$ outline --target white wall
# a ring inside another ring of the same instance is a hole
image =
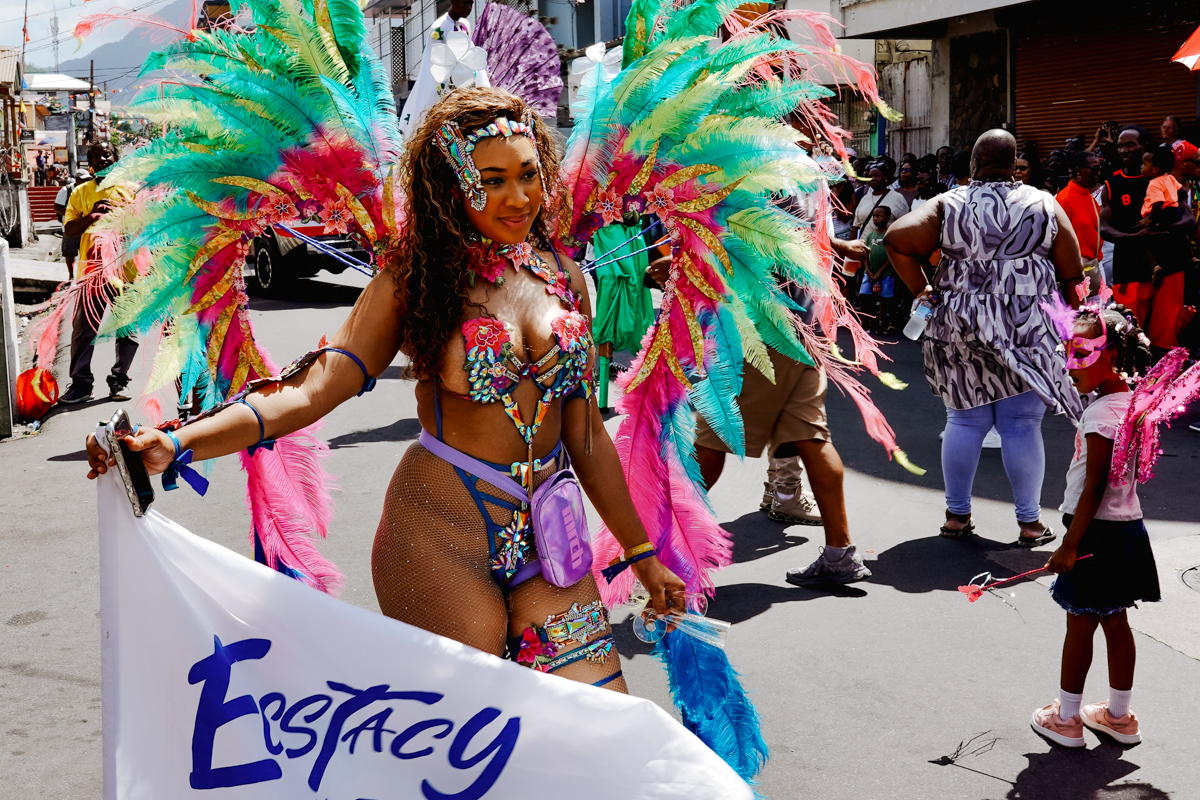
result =
[[[860,37],[878,34],[909,26],[953,18],[1020,4],[1029,0],[829,0],[834,7],[834,17],[839,16],[846,27],[846,37]]]
[[[875,39],[844,39],[840,43],[842,52],[848,56],[873,66],[875,58]],[[831,14],[836,21],[839,0],[787,0],[786,5],[787,10],[808,10]],[[814,77],[823,84],[829,85],[840,82],[826,70],[816,70]],[[842,37],[845,32],[840,25],[830,24],[835,36]]]

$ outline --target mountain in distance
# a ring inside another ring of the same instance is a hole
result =
[[[89,72],[89,63],[95,61],[95,84],[102,87],[107,81],[108,95],[114,106],[125,106],[137,93],[129,89],[136,83],[145,83],[147,78],[139,79],[138,73],[147,56],[178,36],[175,32],[144,24],[136,26],[131,24],[123,39],[101,45],[84,57],[60,62],[60,73],[87,80]],[[146,13],[152,13],[178,28],[188,29],[192,22],[193,0],[170,0],[160,7],[147,9]],[[118,21],[110,24],[116,27],[127,24]],[[160,77],[163,73],[157,72],[146,77]],[[124,90],[113,94],[112,89]]]

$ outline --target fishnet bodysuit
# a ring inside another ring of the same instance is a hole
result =
[[[573,603],[585,604],[600,598],[594,579],[589,575],[568,589],[551,586],[539,575],[522,582],[505,596],[491,576],[487,528],[472,497],[452,466],[417,443],[412,443],[402,458],[389,485],[372,552],[372,573],[381,611],[386,615],[499,656],[506,655],[508,637],[519,637],[527,627],[545,625],[548,616],[566,611]],[[594,683],[620,671],[619,655],[614,647],[604,662],[597,665],[583,659],[553,673],[581,682]],[[507,524],[512,512],[487,504],[497,525]],[[558,469],[553,463],[534,474],[535,488]],[[604,686],[625,693],[625,680],[620,676]],[[501,499],[517,500],[497,490],[491,490]],[[565,648],[559,652],[564,655],[576,648]]]

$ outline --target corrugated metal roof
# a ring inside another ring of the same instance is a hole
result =
[[[85,81],[63,74],[37,73],[25,75],[25,88],[35,92],[83,92],[90,89],[90,85]]]
[[[0,47],[0,84],[15,84],[17,67],[19,61],[19,50],[16,48]]]

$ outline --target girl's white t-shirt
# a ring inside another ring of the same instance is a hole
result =
[[[1085,484],[1087,455],[1086,436],[1093,432],[1111,440],[1115,439],[1132,400],[1132,392],[1121,392],[1102,396],[1096,399],[1085,409],[1076,433],[1075,451],[1066,476],[1067,484],[1064,500],[1060,508],[1063,513],[1074,514]],[[1135,467],[1130,464],[1124,485],[1114,487],[1110,483],[1106,488],[1095,518],[1112,521],[1129,521],[1143,518],[1140,503],[1136,492]]]

